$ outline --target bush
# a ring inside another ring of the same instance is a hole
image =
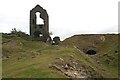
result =
[[[30,38],[30,36],[24,32],[23,32],[20,30],[16,30],[16,28],[13,28],[11,32],[9,33],[2,33],[2,37],[8,38],[17,37],[21,37],[21,38],[29,40]]]

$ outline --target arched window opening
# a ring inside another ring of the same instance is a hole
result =
[[[36,12],[35,15],[36,13],[36,24],[39,25],[44,24],[44,20],[41,18],[40,17],[40,12]]]

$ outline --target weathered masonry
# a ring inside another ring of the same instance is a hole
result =
[[[42,6],[36,5],[35,8],[34,7],[31,11],[30,9],[30,36],[33,38],[40,39],[38,40],[42,41],[46,42],[49,38],[49,17],[46,10],[41,7]],[[42,22],[43,23],[41,23],[36,20],[40,19]]]

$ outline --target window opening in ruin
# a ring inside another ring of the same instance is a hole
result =
[[[40,12],[36,12],[35,15],[36,13],[36,23],[37,25],[44,24],[44,20],[41,18],[40,17]]]
[[[39,34],[40,37],[44,36],[42,35],[44,34]]]
[[[34,34],[35,39],[36,38],[44,36],[43,35],[40,31],[35,31]]]

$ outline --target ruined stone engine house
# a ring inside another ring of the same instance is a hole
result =
[[[30,9],[30,36],[33,38],[35,38],[41,41],[47,42],[46,41],[48,40],[49,36],[49,17],[46,10],[41,7],[42,6],[36,5],[35,8],[34,7],[31,11]],[[41,18],[39,19],[43,20],[43,23],[37,23],[37,18]],[[37,13],[39,13],[38,17],[37,14]]]

